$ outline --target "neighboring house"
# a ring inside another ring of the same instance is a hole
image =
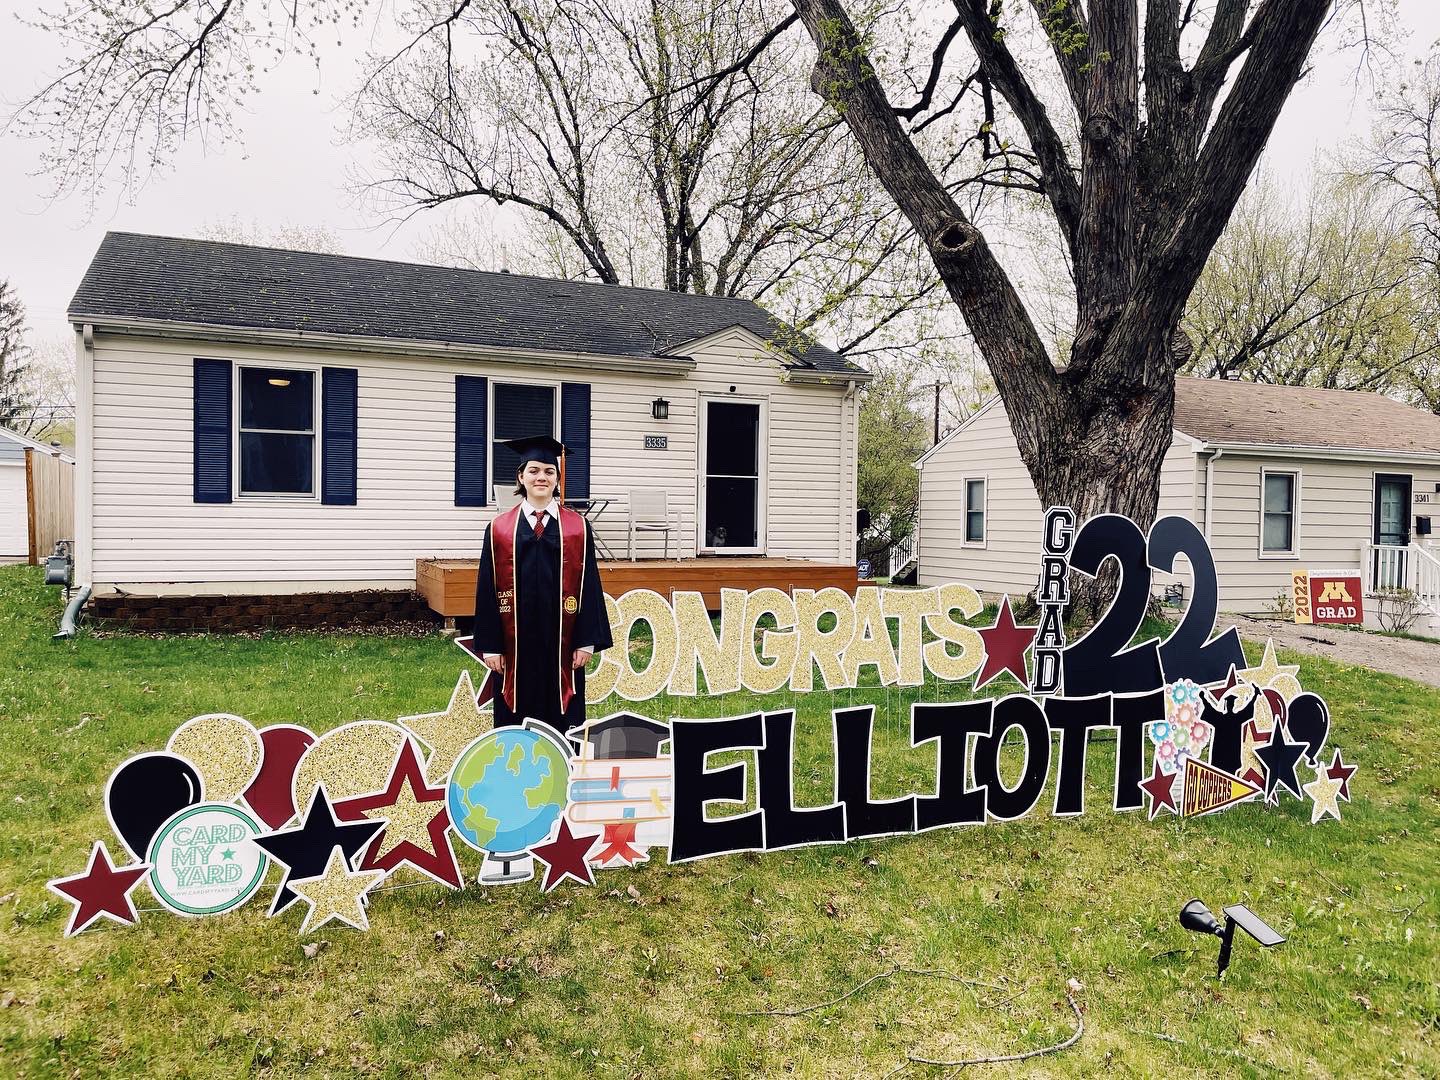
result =
[[[1186,516],[1205,532],[1216,560],[1222,611],[1260,614],[1290,589],[1292,570],[1361,570],[1368,587],[1403,585],[1426,595],[1436,632],[1440,626],[1440,417],[1376,394],[1181,377],[1178,381],[1173,439],[1160,473],[1159,514]],[[959,579],[986,593],[1029,594],[1037,585],[1042,511],[999,398],[994,398],[917,461],[921,482],[919,580],[924,585]]]
[[[102,594],[233,595],[414,588],[417,558],[477,558],[484,527],[514,486],[515,458],[499,440],[549,432],[569,445],[566,497],[612,501],[596,518],[597,536],[618,556],[627,550],[629,489],[663,490],[674,526],[671,555],[787,556],[850,565],[853,583],[858,387],[870,377],[851,362],[787,330],[753,302],[616,286],[112,232],[101,244],[69,308],[79,348],[77,579]],[[644,532],[639,555],[660,556],[663,537]]]
[[[35,562],[50,554],[56,539],[71,539],[73,528],[72,478],[75,460],[57,448],[0,427],[0,563]]]

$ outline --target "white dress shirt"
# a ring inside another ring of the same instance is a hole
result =
[[[552,521],[558,524],[558,510],[553,499],[543,507],[532,502],[528,496],[524,501],[524,513],[533,528],[536,524],[536,515],[542,513],[546,515],[546,528],[549,528]],[[594,652],[594,646],[577,646],[576,651]],[[484,653],[483,658],[488,659],[501,655],[496,653]]]

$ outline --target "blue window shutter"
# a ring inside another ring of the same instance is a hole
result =
[[[358,371],[352,368],[325,367],[322,374],[321,469],[322,503],[332,505],[355,505],[357,501],[357,445]]]
[[[490,502],[489,480],[487,468],[488,435],[487,431],[488,381],[483,377],[457,375],[455,383],[455,506],[487,506]]]
[[[565,465],[565,494],[567,499],[587,499],[590,494],[591,420],[591,385],[579,383],[563,383],[561,397],[561,442],[566,446]]]
[[[232,499],[232,368],[230,360],[195,358],[193,364],[193,498],[196,503],[230,503]]]

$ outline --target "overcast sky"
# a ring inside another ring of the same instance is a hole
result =
[[[111,196],[91,215],[81,199],[47,203],[45,179],[33,176],[40,148],[12,135],[0,137],[0,278],[8,278],[26,303],[36,342],[66,334],[65,308],[106,229],[194,236],[204,225],[234,218],[263,228],[286,225],[324,226],[349,253],[386,258],[413,259],[415,246],[439,221],[432,215],[422,215],[400,228],[377,226],[373,214],[348,194],[347,179],[367,158],[367,148],[343,141],[344,119],[336,100],[354,84],[354,62],[366,43],[351,39],[341,51],[327,53],[321,74],[296,57],[266,79],[263,92],[244,119],[246,145],[209,152],[190,146],[173,172],[154,178],[130,204]],[[1287,104],[1267,153],[1266,166],[1279,175],[1298,178],[1308,174],[1311,159],[1364,135],[1369,129],[1369,83],[1356,77],[1356,55],[1322,50],[1312,71]],[[19,26],[15,13],[34,4],[0,0],[0,109],[4,113],[57,67],[60,51],[54,37]],[[1440,36],[1440,4],[1433,0],[1398,0],[1409,48],[1422,56]]]

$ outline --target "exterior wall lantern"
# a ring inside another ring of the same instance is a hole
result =
[[[657,420],[664,420],[668,418],[669,412],[669,401],[661,397],[652,401],[652,417]]]

